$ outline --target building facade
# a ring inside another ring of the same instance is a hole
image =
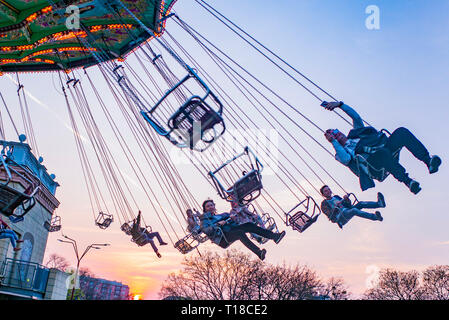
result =
[[[48,173],[44,165],[34,157],[28,144],[0,140],[0,203],[1,217],[23,242],[19,245],[21,251],[14,251],[9,239],[0,239],[0,299],[65,299],[67,289],[65,283],[67,275],[57,270],[51,270],[42,266],[49,233],[48,226],[59,203],[55,196],[56,189],[58,185],[53,176]],[[29,188],[35,190],[34,197],[35,204],[24,216],[22,221],[13,222],[10,218],[24,213],[23,208],[20,204],[13,212],[12,216],[5,209],[14,197],[14,192],[23,193]]]
[[[85,276],[80,276],[80,288],[84,295],[84,299],[89,300],[129,300],[130,291],[128,286],[123,284],[120,282],[112,281]]]

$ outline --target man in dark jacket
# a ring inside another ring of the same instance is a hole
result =
[[[351,117],[353,121],[353,128],[347,136],[335,129],[330,129],[326,131],[325,136],[328,141],[332,143],[336,151],[336,159],[340,162],[347,166],[359,177],[362,190],[365,190],[374,187],[374,178],[382,182],[385,178],[387,173],[391,173],[397,180],[407,185],[412,193],[417,194],[421,189],[420,184],[416,181],[410,178],[406,170],[399,162],[399,153],[404,146],[419,160],[426,164],[430,174],[436,173],[441,165],[441,158],[435,155],[431,156],[423,144],[406,128],[397,128],[388,138],[385,133],[377,131],[374,127],[366,127],[362,119],[358,113],[350,107],[342,102],[334,102],[328,103],[324,102],[322,105],[328,110],[332,111],[339,108]]]
[[[149,243],[152,247],[157,256],[160,258],[162,257],[158,250],[158,249],[154,242],[153,238],[157,238],[160,245],[167,245],[167,243],[163,241],[159,233],[157,232],[150,232],[145,228],[141,226],[141,213],[140,210],[137,217],[134,221],[131,230],[131,234],[133,241],[137,243],[139,246],[143,246]]]
[[[374,214],[363,211],[360,209],[368,209],[383,208],[386,206],[384,196],[380,193],[378,193],[378,202],[359,202],[354,205],[351,202],[348,195],[346,195],[342,198],[337,195],[333,195],[331,189],[326,185],[319,190],[325,199],[321,204],[321,211],[328,217],[331,222],[337,223],[341,229],[347,223],[355,216],[375,221],[384,221],[379,211]]]

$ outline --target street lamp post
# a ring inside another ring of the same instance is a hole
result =
[[[72,244],[72,245],[74,249],[77,261],[77,265],[75,275],[75,281],[74,285],[72,289],[71,298],[72,301],[74,297],[74,295],[75,290],[78,280],[78,276],[79,268],[81,261],[90,249],[101,249],[100,246],[109,246],[109,244],[93,244],[89,245],[81,255],[81,257],[79,254],[77,244],[75,240],[66,236],[67,235],[62,236],[70,241],[58,239],[58,241]]]

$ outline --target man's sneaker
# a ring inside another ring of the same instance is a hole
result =
[[[275,239],[274,240],[277,245],[283,238],[286,234],[285,230],[284,232],[283,230],[282,232],[277,234],[279,236]]]
[[[262,249],[262,251],[261,249],[258,255],[259,259],[263,261],[265,259],[266,251],[267,253],[266,249]]]
[[[378,193],[377,196],[378,201],[377,201],[380,208],[385,208],[386,206],[385,198],[384,197],[382,193]]]
[[[439,168],[440,164],[441,166],[442,161],[440,157],[436,155],[435,155],[433,156],[432,156],[428,166],[429,170],[429,173],[432,174],[438,172]]]
[[[162,257],[160,253],[158,252],[156,252],[156,253],[159,259],[160,258]]]
[[[421,188],[419,182],[418,182],[414,180],[410,180],[410,181],[407,185],[412,193],[417,194],[421,191]]]
[[[161,242],[160,244],[161,246],[166,245],[167,245],[169,244],[165,242]]]
[[[15,242],[19,243],[23,243],[25,241],[23,240],[18,240]]]
[[[15,252],[19,251],[22,249],[17,247],[12,250]]]
[[[375,212],[375,213],[378,219],[378,221],[383,221],[383,218],[380,212],[378,211]]]

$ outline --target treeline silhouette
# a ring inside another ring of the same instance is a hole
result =
[[[326,280],[319,277],[315,271],[304,265],[289,266],[285,265],[274,265],[254,259],[248,255],[235,250],[228,250],[221,255],[211,252],[204,252],[201,256],[195,255],[186,257],[183,262],[183,269],[176,273],[170,274],[160,289],[159,295],[161,299],[216,300],[347,300],[351,299],[374,300],[449,300],[449,266],[432,266],[421,272],[412,270],[405,272],[392,269],[383,269],[379,273],[371,288],[366,290],[362,295],[357,297],[350,293],[344,280],[340,278],[331,278]]]

